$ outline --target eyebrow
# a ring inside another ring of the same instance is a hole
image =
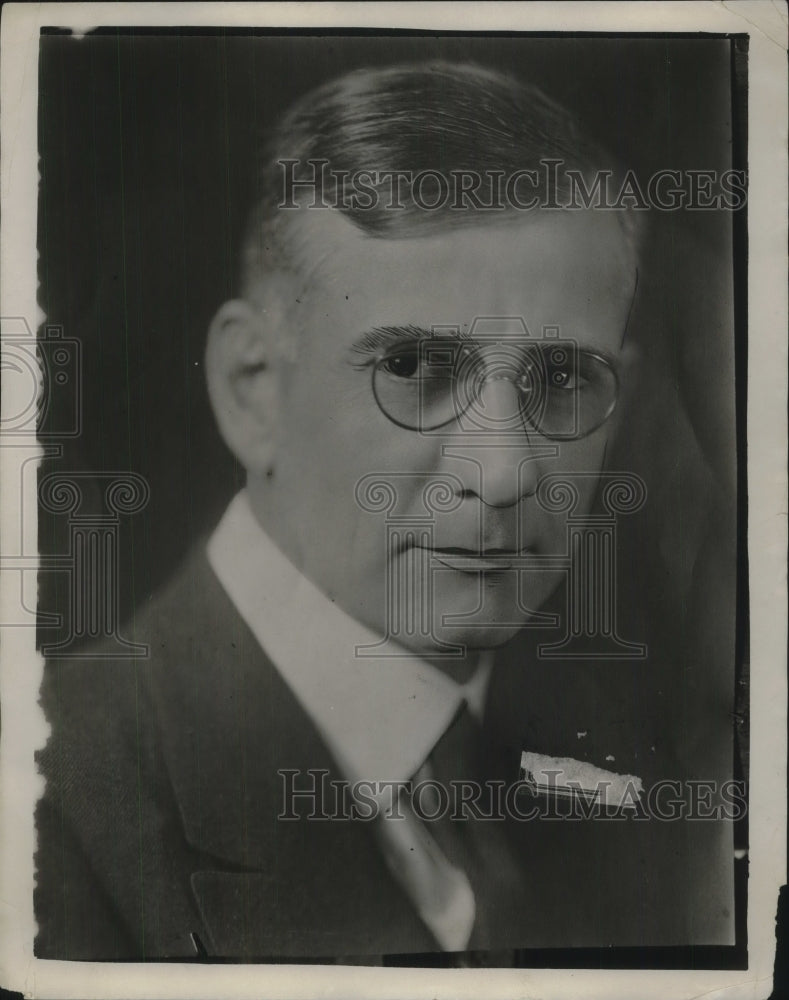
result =
[[[450,325],[438,326],[428,329],[415,324],[374,326],[360,335],[351,346],[351,352],[369,356],[403,341],[415,343],[442,338],[458,340],[472,340],[469,329]],[[575,343],[578,350],[600,356],[613,366],[617,367],[617,359],[609,352],[593,344],[588,344],[567,338]],[[544,342],[541,338],[530,338],[529,343],[536,344]],[[627,322],[623,335],[623,341],[627,331]]]
[[[358,353],[367,354],[390,346],[395,343],[406,341],[417,343],[423,340],[434,339],[442,333],[412,324],[407,325],[377,326],[361,334],[353,344],[351,350]],[[445,331],[443,335],[453,336],[458,339],[461,335],[457,329],[449,329]]]

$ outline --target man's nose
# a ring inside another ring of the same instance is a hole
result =
[[[464,440],[451,448],[451,454],[464,460],[465,469],[462,476],[466,492],[477,495],[489,507],[509,507],[534,493],[542,473],[542,461],[557,454],[557,446],[540,435],[528,422],[529,400],[521,395],[509,377],[493,376],[484,382],[473,404],[464,416]]]

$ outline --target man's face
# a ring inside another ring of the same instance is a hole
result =
[[[519,569],[523,557],[560,555],[565,552],[566,515],[544,511],[534,494],[538,480],[548,473],[583,473],[578,515],[591,504],[612,424],[610,420],[580,440],[551,440],[517,419],[520,403],[507,358],[518,356],[517,323],[485,320],[485,335],[473,343],[476,317],[521,317],[531,337],[523,336],[523,348],[542,341],[544,327],[558,328],[559,336],[620,366],[622,341],[634,289],[635,265],[619,225],[610,212],[542,213],[539,218],[457,229],[421,237],[392,240],[367,237],[335,211],[302,211],[295,221],[308,259],[307,282],[291,308],[293,328],[281,334],[298,342],[292,359],[282,367],[273,476],[262,490],[250,489],[263,523],[296,566],[353,617],[423,655],[438,652],[444,643],[484,649],[507,641],[537,611],[560,580],[559,571]],[[382,355],[406,358],[384,365],[385,391],[407,392],[415,373],[413,336],[437,329],[454,343],[452,327],[473,351],[479,373],[491,357],[503,378],[481,376],[470,420],[453,420],[428,432],[397,425],[379,407],[373,389],[373,371]]]

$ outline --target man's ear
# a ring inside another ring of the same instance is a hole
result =
[[[266,315],[244,300],[232,300],[222,305],[210,325],[206,350],[205,369],[210,400],[221,435],[232,452],[249,472],[264,473],[271,465],[274,453],[277,412],[277,363]]]

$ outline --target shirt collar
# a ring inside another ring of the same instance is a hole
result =
[[[382,637],[351,618],[294,567],[263,530],[253,514],[246,491],[241,491],[232,501],[207,545],[208,561],[234,605],[315,725],[348,780],[401,781],[411,778],[431,752],[465,698],[473,715],[481,715],[492,662],[491,654],[484,654],[478,669],[468,682],[462,686],[422,659],[405,651],[398,657],[356,657],[355,646],[376,644]]]

